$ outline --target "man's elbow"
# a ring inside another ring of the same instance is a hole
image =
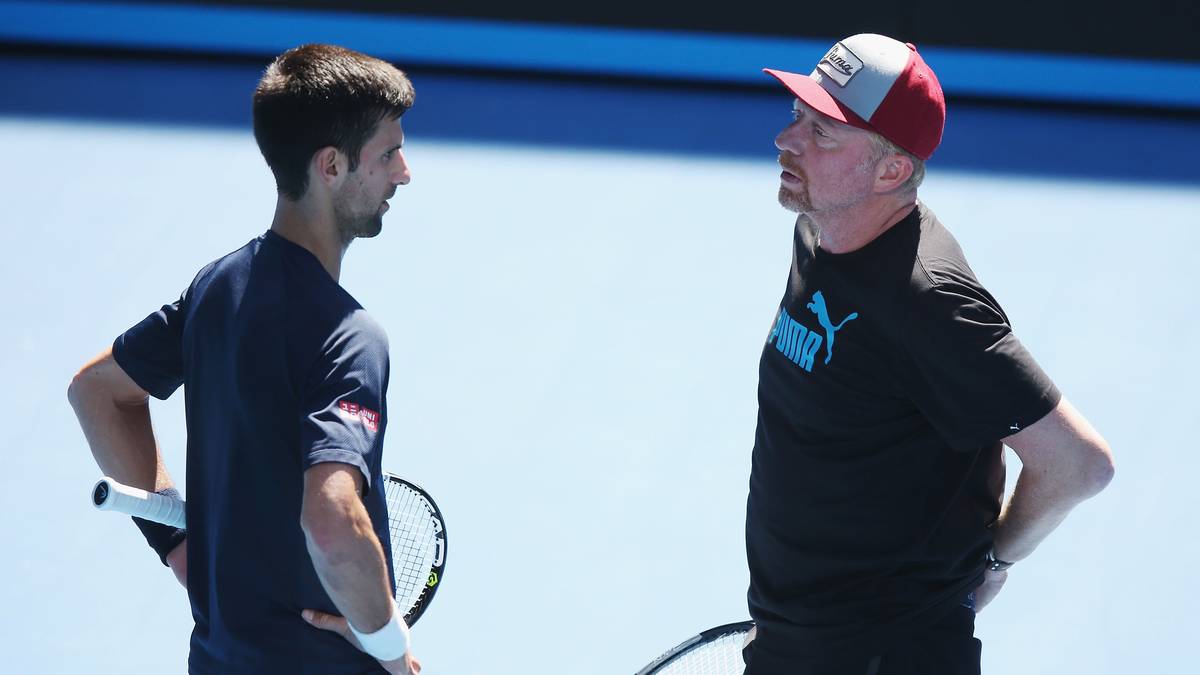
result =
[[[1084,454],[1086,459],[1079,468],[1080,491],[1084,499],[1094,496],[1110,484],[1115,474],[1115,465],[1112,452],[1106,441],[1101,438],[1097,439],[1089,444]]]
[[[310,508],[302,508],[300,523],[306,543],[311,553],[317,554],[336,550],[338,546],[340,530],[344,527],[343,520],[332,516],[328,513]]]
[[[347,551],[347,544],[359,535],[363,525],[352,507],[344,504],[328,503],[315,507],[306,503],[302,510],[300,523],[310,555],[318,556],[334,562],[339,554]],[[369,519],[364,527],[370,530]]]
[[[304,472],[304,494],[301,506],[300,523],[310,554],[315,558],[328,559],[337,555],[356,539],[373,532],[371,522],[360,497],[362,479],[358,469],[350,465],[334,462],[317,463]]]
[[[110,350],[106,350],[81,367],[68,385],[67,399],[78,414],[89,401],[123,407],[134,407],[143,406],[148,403],[149,394],[138,386],[121,368],[114,359]]]
[[[67,390],[67,399],[71,406],[78,411],[81,405],[88,395],[95,388],[95,361],[85,365],[74,375],[69,384]]]
[[[67,395],[67,399],[72,408],[78,408],[78,404],[80,396],[78,391],[79,387],[79,374],[77,373],[72,379],[68,385],[66,395]]]

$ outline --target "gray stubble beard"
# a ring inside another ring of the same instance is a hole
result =
[[[806,213],[812,209],[811,199],[805,186],[800,192],[790,190],[786,187],[781,185],[778,192],[777,198],[781,206],[787,210],[796,213]]]

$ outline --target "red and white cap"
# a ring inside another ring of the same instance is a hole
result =
[[[940,143],[945,121],[945,100],[939,81],[912,45],[878,34],[858,34],[840,41],[831,48],[808,76],[771,69],[763,70],[780,80],[797,98],[821,113],[841,122],[875,132],[922,159],[928,159]]]

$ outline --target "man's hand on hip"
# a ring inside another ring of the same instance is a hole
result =
[[[1006,581],[1008,574],[1007,570],[1001,571],[986,570],[983,582],[975,591],[975,609],[976,613],[980,612],[987,605],[993,600],[1000,591]]]
[[[167,554],[166,559],[167,564],[183,587],[187,590],[187,541],[185,537],[171,552]]]
[[[350,629],[348,621],[344,617],[312,610],[304,610],[301,615],[309,624],[317,628],[337,633],[360,650],[365,651]],[[422,666],[412,655],[411,651],[407,651],[401,658],[390,661],[378,661],[392,675],[419,675]]]

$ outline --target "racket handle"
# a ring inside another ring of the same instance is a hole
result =
[[[108,477],[103,477],[94,487],[92,497],[93,505],[100,510],[111,510],[170,526],[182,528],[186,527],[185,518],[185,502],[180,500],[124,485]]]

